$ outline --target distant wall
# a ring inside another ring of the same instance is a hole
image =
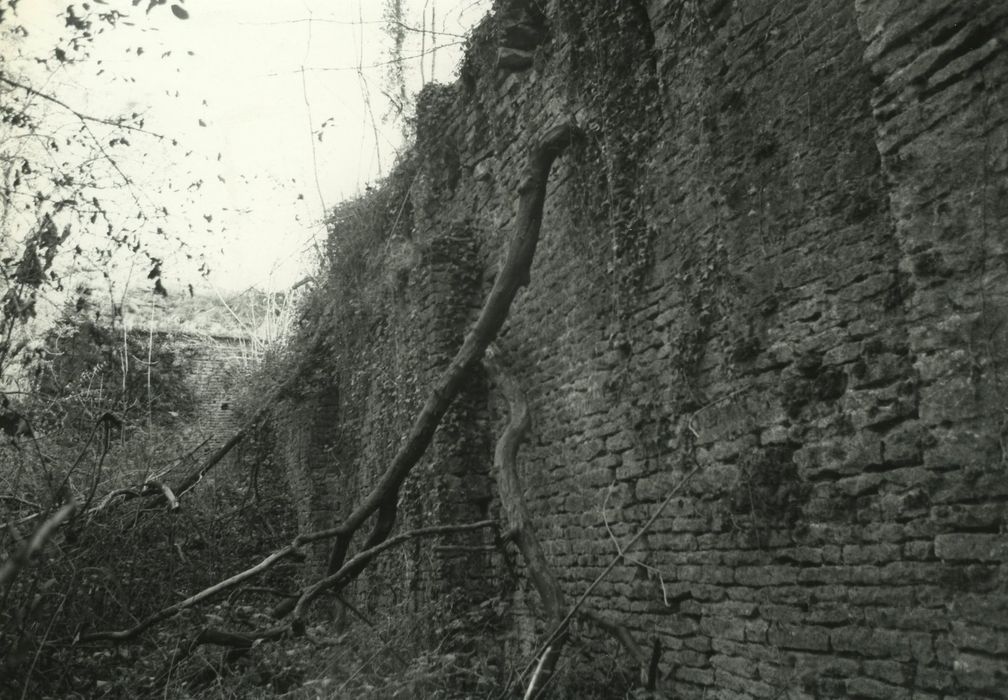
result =
[[[606,526],[622,539],[636,531],[693,467],[700,467],[637,548],[640,565],[620,564],[589,602],[618,616],[643,640],[662,639],[664,686],[676,697],[778,697],[785,687],[804,697],[994,697],[1008,684],[1008,485],[1005,443],[1008,426],[1008,269],[1004,234],[1008,225],[1008,5],[994,1],[651,2],[546,3],[544,16],[516,1],[479,27],[458,84],[427,88],[419,99],[417,147],[375,202],[374,216],[389,216],[388,236],[372,253],[383,267],[352,289],[346,247],[319,302],[328,343],[314,386],[280,412],[288,422],[287,467],[300,492],[302,527],[329,525],[365,493],[387,464],[437,373],[444,370],[487,291],[511,226],[525,147],[544,129],[573,115],[590,135],[589,144],[562,157],[550,182],[541,242],[528,289],[519,296],[499,343],[530,399],[533,427],[520,456],[528,502],[544,545],[571,599],[581,592],[616,552]],[[481,374],[473,377],[402,493],[401,526],[468,520],[496,511],[490,454],[504,417],[500,400]],[[393,553],[356,593],[374,603],[413,600],[417,606],[446,590],[468,598],[501,591],[515,602],[523,643],[533,644],[529,591],[512,591],[499,556],[418,545]]]
[[[221,335],[215,336],[197,333],[170,332],[155,333],[154,337],[161,353],[170,353],[175,363],[180,366],[195,401],[191,426],[194,439],[209,440],[201,452],[207,454],[228,440],[241,426],[235,412],[235,402],[244,388],[244,380],[249,374],[256,360],[247,341],[241,337]]]

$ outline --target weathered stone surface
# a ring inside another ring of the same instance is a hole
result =
[[[936,536],[934,543],[934,550],[937,557],[944,560],[969,560],[999,562],[1004,562],[1008,557],[1008,538],[1003,534],[991,534],[955,533]]]
[[[516,48],[506,47],[502,47],[498,49],[497,58],[497,67],[502,70],[513,71],[523,71],[528,69],[532,66],[534,58],[534,54],[529,51]]]
[[[314,428],[333,449],[310,473],[316,490],[337,511],[360,496],[388,458],[436,371],[447,363],[491,281],[507,231],[528,142],[543,130],[573,114],[598,140],[561,161],[548,193],[541,241],[529,286],[517,300],[499,345],[528,394],[534,427],[519,455],[530,511],[567,594],[577,597],[616,553],[607,529],[625,542],[696,464],[701,471],[668,505],[640,550],[651,570],[627,564],[595,592],[598,602],[645,637],[660,636],[669,692],[676,697],[845,697],[991,697],[1004,692],[1008,629],[1006,423],[1008,412],[1008,265],[1003,234],[1008,227],[1008,6],[997,0],[849,0],[701,3],[649,0],[643,51],[618,29],[644,20],[636,13],[607,26],[593,3],[545,3],[551,34],[524,72],[502,76],[493,65],[499,47],[493,31],[481,33],[461,85],[437,91],[437,119],[418,126],[419,175],[403,209],[414,245],[426,251],[402,288],[371,299],[377,320],[326,368],[339,388],[338,408]],[[401,497],[404,524],[459,520],[496,511],[487,466],[503,408],[482,376],[475,376]],[[475,598],[503,590],[528,619],[528,600],[503,584],[510,574],[501,556],[414,552],[366,577],[362,593],[374,606],[397,596],[420,605],[446,590]],[[458,163],[491,165],[460,167],[453,186],[436,176],[448,149]],[[576,14],[602,54],[588,52],[567,12]],[[626,71],[611,82],[599,66]],[[525,646],[533,642],[528,624],[518,629]]]

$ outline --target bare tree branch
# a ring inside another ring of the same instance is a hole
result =
[[[164,141],[167,137],[158,133],[120,121],[92,116],[81,112],[61,100],[22,83],[12,80],[4,75],[0,75],[0,82],[57,105],[69,112],[80,121],[96,123],[145,134],[155,137]]]
[[[399,490],[406,477],[425,452],[441,419],[507,318],[511,304],[519,289],[529,283],[529,272],[539,238],[548,176],[554,160],[582,133],[573,124],[565,123],[550,130],[531,148],[522,182],[519,188],[519,208],[507,257],[481,310],[479,317],[450,364],[432,390],[402,446],[371,492],[338,527],[340,531],[334,544],[328,569],[331,574],[341,569],[354,534],[369,517],[377,512],[375,525],[364,547],[370,548],[380,543],[390,534],[396,518]]]
[[[540,598],[545,619],[550,624],[563,630],[554,635],[553,643],[546,648],[530,680],[524,698],[536,698],[552,677],[567,640],[567,623],[563,620],[564,596],[558,580],[544,553],[531,521],[523,495],[523,489],[516,463],[518,449],[531,423],[526,399],[516,379],[505,371],[496,348],[490,346],[484,361],[490,377],[497,385],[510,406],[510,419],[495,448],[494,465],[501,503],[508,525],[507,537],[515,542],[525,561],[527,573]]]
[[[84,643],[100,641],[124,642],[134,638],[149,628],[177,614],[262,573],[306,544],[334,537],[338,534],[335,528],[297,536],[289,545],[270,554],[258,564],[204,589],[193,595],[148,616],[132,627],[127,629],[99,632],[82,635],[78,641]],[[388,539],[374,547],[360,552],[347,562],[338,572],[319,581],[304,590],[299,597],[296,612],[300,612],[323,591],[347,582],[383,551],[399,544],[416,538],[456,533],[496,526],[496,521],[485,520],[467,524],[432,526],[409,531]],[[223,643],[218,640],[242,638],[251,640],[275,638],[292,628],[297,632],[299,628],[288,623],[267,630],[244,635],[209,630],[201,643]]]
[[[455,533],[497,526],[497,521],[485,520],[463,525],[432,526],[406,532],[387,539],[357,554],[347,561],[338,571],[321,579],[304,590],[294,608],[294,618],[295,630],[301,625],[304,612],[309,604],[322,593],[329,590],[340,590],[355,577],[379,554],[384,550],[416,537]]]

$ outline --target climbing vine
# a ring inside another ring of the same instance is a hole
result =
[[[368,338],[373,327],[382,317],[386,302],[405,287],[414,259],[412,199],[410,193],[416,178],[416,160],[407,155],[384,181],[334,208],[327,218],[328,233],[320,289],[305,296],[297,314],[298,322],[287,348],[289,357],[305,357],[309,367],[320,367],[322,363],[313,359],[325,354],[347,352],[355,339]]]
[[[597,2],[560,5],[558,23],[561,30],[569,39],[569,91],[584,100],[583,125],[588,138],[574,156],[572,206],[577,230],[585,232],[590,245],[606,248],[606,271],[612,280],[614,311],[621,317],[633,308],[632,296],[639,290],[652,263],[655,231],[644,215],[651,201],[651,185],[646,174],[659,119],[656,69],[652,53],[653,39],[646,10],[640,2],[611,3]]]

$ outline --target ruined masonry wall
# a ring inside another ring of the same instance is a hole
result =
[[[186,369],[188,382],[197,400],[193,423],[199,436],[211,439],[205,449],[212,451],[228,440],[240,427],[234,413],[236,399],[241,388],[241,380],[251,369],[255,359],[246,341],[238,337],[195,335],[172,333],[162,338],[161,342],[173,351]]]
[[[511,224],[526,147],[544,129],[574,115],[596,141],[643,132],[620,151],[637,159],[604,172],[577,149],[561,158],[551,178],[540,245],[529,286],[518,298],[499,345],[529,397],[533,428],[519,456],[529,506],[546,551],[573,600],[615,554],[607,528],[627,539],[674,489],[680,489],[637,551],[641,564],[621,563],[588,602],[623,621],[641,640],[661,639],[663,686],[675,697],[797,697],[998,697],[1008,685],[1008,467],[1006,463],[1008,291],[1008,7],[999,1],[801,0],[692,3],[650,0],[612,11],[644,14],[648,52],[626,77],[653,88],[639,122],[614,123],[576,42],[577,15],[589,20],[609,3],[546,3],[545,25],[516,10],[481,26],[460,83],[421,94],[415,176],[405,210],[415,260],[376,318],[326,367],[330,413],[314,421],[291,412],[302,440],[331,447],[329,455],[292,459],[306,524],[331,525],[381,474],[435,375],[445,367],[488,289]],[[494,514],[491,451],[505,415],[485,377],[475,376],[402,494],[402,527]],[[475,598],[495,590],[513,598],[526,648],[534,642],[530,591],[507,591],[504,563],[494,555],[431,550],[402,549],[356,590],[366,600],[422,603],[444,589]],[[585,218],[586,207],[600,205],[620,216]],[[502,44],[510,71],[493,65]],[[638,205],[629,213],[618,207],[632,193]]]

